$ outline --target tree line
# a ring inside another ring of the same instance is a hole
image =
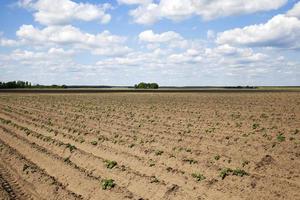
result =
[[[64,85],[52,85],[48,86],[42,85],[36,84],[38,85],[32,85],[31,82],[25,81],[11,81],[7,82],[0,82],[0,89],[7,89],[24,88],[65,88],[68,86]]]
[[[0,89],[9,89],[26,88],[68,88],[68,86],[64,85],[43,85],[35,84],[37,85],[32,85],[31,82],[25,81],[17,81],[1,82],[0,80]],[[158,89],[159,87],[160,86],[156,83],[149,83],[141,82],[133,86],[137,89]]]
[[[160,86],[156,83],[150,83],[140,82],[139,84],[135,84],[134,87],[137,89],[158,89],[159,87]]]
[[[8,88],[6,89],[13,88],[31,88],[32,86],[30,82],[26,81],[11,81],[9,82],[0,82],[0,88],[4,89]]]

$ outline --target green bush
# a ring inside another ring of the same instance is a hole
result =
[[[140,82],[139,84],[135,84],[134,87],[137,89],[158,89],[159,87],[160,86],[156,83],[150,83]]]

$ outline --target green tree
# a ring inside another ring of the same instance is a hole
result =
[[[134,87],[137,89],[158,89],[159,87],[160,86],[156,83],[150,83],[140,82],[139,84],[135,84]]]

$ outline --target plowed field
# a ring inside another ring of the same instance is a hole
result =
[[[237,93],[226,92],[222,93],[116,93],[82,94],[16,94],[4,93],[0,94],[0,199],[113,199],[176,199],[180,200],[205,199],[300,199],[300,93],[295,92]]]

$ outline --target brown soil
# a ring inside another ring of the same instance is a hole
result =
[[[179,199],[300,199],[300,93],[294,92],[250,93],[211,93],[110,93],[88,94],[14,94],[4,93],[0,94],[0,199]],[[105,189],[101,186],[106,179],[114,179],[115,187]]]

